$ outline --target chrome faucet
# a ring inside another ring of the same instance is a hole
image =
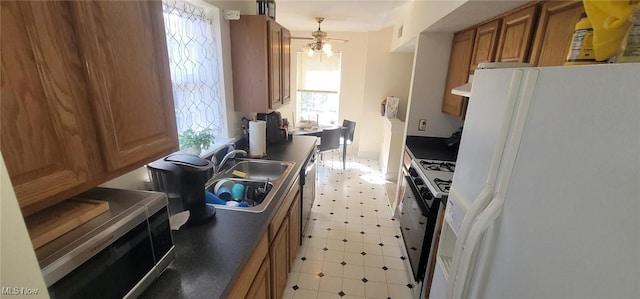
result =
[[[243,150],[235,149],[230,151],[225,155],[221,161],[214,166],[215,172],[216,173],[217,173],[222,169],[224,165],[229,159],[234,158],[239,154],[245,157],[247,156],[247,152]]]

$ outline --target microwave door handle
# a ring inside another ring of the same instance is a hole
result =
[[[478,217],[469,233],[467,241],[468,244],[461,254],[457,280],[456,278],[454,281],[453,288],[451,293],[451,298],[456,299],[461,299],[465,293],[470,270],[473,270],[472,266],[473,266],[472,260],[479,243],[482,239],[483,234],[487,231],[489,227],[501,214],[505,199],[502,195],[498,195],[491,201],[485,210]]]
[[[479,194],[470,207],[462,222],[452,256],[452,263],[449,275],[448,286],[449,294],[453,294],[453,289],[456,275],[457,275],[460,257],[465,246],[466,240],[474,222],[480,213],[485,210],[492,198],[493,186],[488,184],[487,184]],[[450,196],[458,194],[454,189],[449,195]]]

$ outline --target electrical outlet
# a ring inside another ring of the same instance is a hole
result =
[[[418,130],[421,131],[425,131],[426,129],[426,119],[420,119],[419,121]]]

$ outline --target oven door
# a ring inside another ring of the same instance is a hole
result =
[[[424,276],[432,240],[437,214],[433,213],[429,210],[416,189],[409,176],[405,176],[405,183],[407,187],[403,198],[403,202],[400,219],[400,224],[404,242],[414,278],[416,281],[420,281]]]

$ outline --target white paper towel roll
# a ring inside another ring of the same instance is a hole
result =
[[[266,122],[261,120],[256,121],[250,121],[249,126],[249,156],[256,158],[260,158],[266,156]]]

